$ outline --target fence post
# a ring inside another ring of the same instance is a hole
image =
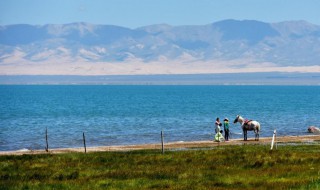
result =
[[[275,141],[276,151],[277,149],[277,134],[275,134]]]
[[[45,151],[48,152],[48,139],[47,130],[47,126],[46,129],[45,135],[46,143]]]
[[[274,131],[271,144],[271,151],[273,148],[274,143],[276,136],[276,130],[274,130]]]
[[[83,131],[83,140],[85,152],[86,154],[86,146],[85,135]]]
[[[164,154],[164,134],[162,130],[161,133],[161,138],[162,150],[162,154]]]

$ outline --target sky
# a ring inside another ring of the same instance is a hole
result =
[[[85,22],[95,24],[117,25],[134,29],[143,26],[158,24],[167,24],[175,26],[182,25],[201,25],[208,24],[226,19],[247,20],[255,20],[272,23],[293,20],[303,20],[315,24],[320,25],[320,0],[0,0],[0,25],[21,24],[41,25],[50,24],[64,24],[76,22]]]

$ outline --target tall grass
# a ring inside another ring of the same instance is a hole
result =
[[[260,145],[247,145],[245,146],[230,146],[204,150],[168,151],[164,154],[154,150],[122,152],[104,152],[84,154],[80,153],[75,153],[54,155],[50,154],[38,155],[8,156],[0,156],[0,189],[318,189],[320,185],[320,145],[279,146],[278,150],[270,151],[268,147]]]

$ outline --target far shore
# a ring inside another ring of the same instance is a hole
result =
[[[165,150],[175,150],[191,148],[207,148],[221,146],[235,145],[258,144],[271,144],[272,137],[262,137],[259,141],[255,141],[254,138],[249,138],[248,141],[243,141],[243,139],[231,139],[230,141],[222,142],[216,142],[211,140],[205,141],[192,141],[184,142],[186,141],[171,142],[167,142],[163,145]],[[153,149],[157,149],[161,150],[162,148],[161,142],[160,144],[143,144],[135,145],[113,146],[107,146],[87,147],[86,150],[87,153],[92,152],[117,151],[127,151]],[[44,150],[30,150],[4,151],[0,151],[0,156],[9,155],[39,154],[59,154],[64,153],[85,152],[84,147],[80,147],[78,148],[61,148],[51,149],[47,152]],[[275,143],[312,143],[320,141],[320,135],[303,135],[301,136],[281,136],[277,137]]]

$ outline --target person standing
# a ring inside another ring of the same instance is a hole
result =
[[[220,119],[218,118],[216,118],[215,125],[215,132],[218,133],[222,130],[219,129],[221,128],[219,127],[223,125],[220,123]]]
[[[215,141],[218,142],[224,141],[224,136],[223,138],[222,132],[223,132],[220,128],[222,125],[222,123],[220,123],[220,119],[218,118],[217,117],[215,124],[215,129],[216,135],[214,137]]]
[[[223,123],[225,135],[225,141],[229,141],[229,122],[228,118],[225,118],[224,121],[224,125]]]

